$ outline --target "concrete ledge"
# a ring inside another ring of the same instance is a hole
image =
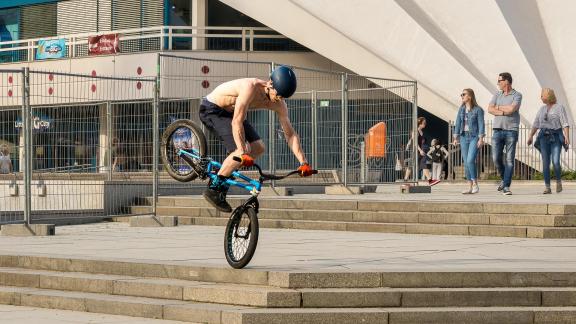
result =
[[[173,227],[178,225],[178,217],[174,216],[134,216],[136,217],[131,217],[129,222],[131,227]]]
[[[325,194],[330,195],[351,195],[351,194],[355,195],[362,194],[364,193],[364,189],[361,187],[349,187],[351,186],[346,187],[342,185],[335,185],[331,186],[326,186],[325,189]]]
[[[289,187],[263,187],[261,191],[261,195],[268,196],[293,196],[293,188]]]
[[[50,236],[55,235],[55,225],[51,224],[32,224],[28,225],[24,224],[10,224],[6,225],[1,226],[0,234],[3,236]]]
[[[403,193],[431,193],[431,186],[423,186],[407,184],[403,184],[400,188],[400,192]]]

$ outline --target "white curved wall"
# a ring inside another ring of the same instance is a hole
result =
[[[352,0],[345,1],[312,0],[221,0],[229,5],[334,61],[359,74],[381,77],[416,79],[419,83],[419,106],[447,120],[453,119],[462,89],[468,87],[475,89],[480,104],[486,107],[496,88],[497,73],[508,71],[514,76],[514,87],[524,95],[521,113],[523,123],[530,126],[541,103],[539,97],[542,86],[555,88],[559,99],[569,110],[572,119],[576,105],[576,32],[574,20],[576,16],[576,1],[570,0]]]

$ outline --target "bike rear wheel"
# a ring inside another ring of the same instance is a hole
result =
[[[162,135],[161,148],[161,160],[166,170],[171,177],[181,182],[186,182],[194,180],[204,171],[199,159],[194,159],[188,156],[180,157],[178,153],[180,149],[193,149],[202,157],[206,156],[207,150],[207,143],[203,132],[201,128],[193,122],[185,119],[181,119],[174,122],[168,126]]]
[[[259,232],[259,227],[257,215],[255,209],[251,206],[244,206],[236,209],[228,221],[226,228],[224,244],[226,259],[230,266],[237,269],[244,268],[251,260],[256,250]]]

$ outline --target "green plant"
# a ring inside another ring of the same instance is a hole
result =
[[[561,174],[561,179],[564,180],[576,180],[576,170],[563,170]],[[539,172],[535,172],[533,176],[532,175],[532,180],[543,180],[544,178],[543,173]],[[552,179],[556,179],[553,168],[550,170],[551,178]]]

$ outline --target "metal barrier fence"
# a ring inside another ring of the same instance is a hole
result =
[[[145,197],[153,194],[153,128],[153,112],[156,84],[155,79],[115,78],[52,72],[23,70],[0,71],[0,118],[1,122],[0,137],[4,160],[1,165],[0,184],[0,223],[27,222],[55,222],[59,223],[84,222],[129,212],[124,208],[133,204],[135,196]],[[6,174],[2,168],[5,161],[10,161],[11,167]]]
[[[130,206],[135,205],[140,198],[151,197],[152,209],[146,213],[155,213],[158,194],[189,193],[187,189],[200,183],[180,184],[170,178],[159,163],[159,138],[166,127],[176,119],[187,118],[200,124],[198,113],[202,98],[220,84],[233,79],[247,77],[267,79],[275,64],[270,62],[242,62],[181,57],[159,54],[159,76],[155,78],[121,78],[28,70],[0,70],[0,224],[22,222],[74,223],[91,221],[117,215],[134,215]],[[416,87],[415,82],[368,78],[348,74],[293,67],[298,76],[298,92],[287,101],[289,116],[301,139],[303,150],[313,166],[321,171],[320,175],[307,178],[296,177],[282,183],[304,185],[347,184],[392,182],[402,176],[396,165],[415,123]],[[266,169],[276,173],[292,170],[299,165],[287,144],[275,113],[267,110],[256,110],[249,113],[248,118],[267,145],[267,151],[258,162]],[[226,157],[222,144],[206,129],[210,156],[221,161]],[[406,167],[417,167],[410,163]]]
[[[535,149],[533,145],[527,145],[528,138],[532,129],[521,125],[518,134],[518,140],[516,148],[516,158],[514,172],[513,176],[515,179],[528,180],[532,179],[536,174],[543,171],[542,159],[539,151]],[[492,127],[492,121],[486,121],[485,126],[486,131],[485,144],[479,151],[477,159],[478,171],[478,179],[500,179],[493,162],[491,144],[493,132]],[[461,180],[465,178],[460,147],[451,145],[448,145],[450,154],[447,160],[447,180]],[[570,133],[570,140],[571,146],[568,151],[561,150],[561,159],[562,169],[572,171],[576,170],[576,151],[572,146],[576,138],[576,136],[572,130]],[[451,140],[454,129],[454,122],[449,122],[449,137]],[[574,130],[574,124],[569,129]],[[537,133],[533,138],[535,141]]]
[[[400,178],[404,165],[398,167],[397,163],[404,154],[404,148],[415,123],[416,99],[416,83],[411,81],[370,78],[342,73],[294,67],[298,80],[298,89],[294,96],[286,100],[291,123],[300,136],[302,148],[314,167],[323,171],[322,176],[305,179],[294,178],[283,180],[286,184],[316,184],[339,183],[348,184],[393,182]],[[269,62],[244,62],[204,59],[160,54],[160,65],[161,103],[168,99],[180,106],[180,114],[192,116],[198,122],[198,106],[201,99],[221,83],[238,78],[254,77],[266,80],[276,64]],[[275,113],[264,109],[249,112],[248,118],[267,145],[267,153],[258,161],[262,166],[274,172],[291,170],[299,164],[286,143]],[[206,129],[209,146],[209,155],[221,161],[226,155],[221,143]],[[161,106],[160,120],[174,120],[173,116],[166,116]],[[407,159],[405,167],[414,168],[413,163]],[[377,128],[370,133],[372,126]]]

